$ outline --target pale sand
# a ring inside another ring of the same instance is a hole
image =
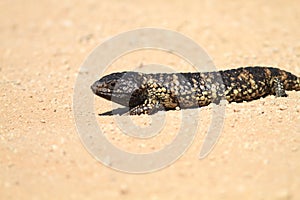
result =
[[[190,37],[204,48],[212,58],[217,68],[221,69],[252,65],[262,65],[277,66],[300,76],[300,36],[299,19],[300,8],[298,1],[207,1],[200,3],[196,1],[173,1],[169,3],[156,0],[143,2],[137,1],[109,1],[103,2],[91,0],[86,2],[72,1],[55,1],[38,3],[34,1],[0,1],[0,53],[1,57],[0,68],[0,199],[174,199],[300,199],[300,92],[289,92],[289,98],[268,98],[247,103],[227,105],[224,127],[217,145],[207,158],[199,161],[198,157],[209,122],[210,107],[202,108],[200,123],[195,141],[184,155],[171,166],[155,173],[135,175],[118,172],[98,163],[84,148],[77,134],[72,109],[73,88],[81,64],[93,49],[107,38],[122,32],[141,27],[159,27],[178,31]],[[163,147],[167,143],[171,142],[180,125],[180,112],[172,111],[167,113],[168,121],[165,133],[153,139],[140,142],[125,136],[114,130],[116,126],[113,117],[97,117],[107,136],[116,145],[133,152],[151,152]],[[161,52],[145,51],[126,56],[115,63],[107,72],[129,70],[143,63],[160,63],[172,66],[179,71],[188,71],[192,68],[174,57]],[[95,107],[97,114],[110,110],[110,103],[97,97]],[[132,117],[139,123],[148,123],[148,117]]]

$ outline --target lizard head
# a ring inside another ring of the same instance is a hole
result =
[[[133,107],[140,104],[145,100],[143,92],[143,89],[141,89],[142,79],[143,81],[142,74],[137,72],[122,72],[118,73],[114,73],[107,75],[103,77],[92,85],[91,86],[93,93],[101,97],[119,104],[129,107]]]

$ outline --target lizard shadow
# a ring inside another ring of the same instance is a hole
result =
[[[119,108],[113,109],[113,110],[98,114],[98,116],[109,116],[118,115],[122,116],[126,115],[130,115],[129,110],[131,109],[128,107],[121,107],[123,108]],[[156,110],[158,111],[162,111],[175,110],[173,109],[165,109],[161,110]],[[154,113],[150,114],[148,115],[151,115],[156,114]]]
[[[129,112],[130,108],[128,107],[121,107],[123,108],[119,108],[113,109],[113,110],[98,114],[100,116],[106,116],[121,115],[119,116],[124,115],[130,115]],[[255,100],[266,97],[267,96],[269,95],[267,94],[265,95],[264,95],[260,97],[255,97],[250,101]],[[187,110],[194,109],[202,108],[202,106],[201,106],[194,106],[196,107],[184,108],[185,109],[189,109]],[[157,110],[159,111],[163,111],[176,110],[174,109],[169,109],[165,108],[162,110]],[[246,100],[242,100],[244,101],[240,100],[242,101],[236,101],[236,103],[238,103],[249,102]],[[220,104],[220,102],[216,102],[213,104],[218,105]],[[226,101],[226,104],[230,103]],[[155,114],[153,113],[149,115]],[[205,106],[203,106],[203,107],[207,107]]]
[[[121,115],[126,115],[124,114],[129,113],[129,108],[127,107],[122,107],[124,108],[119,108],[113,109],[113,110],[98,114],[100,116],[106,116]]]
[[[98,116],[109,116],[120,115],[118,116],[130,115],[129,112],[130,108],[126,107],[121,107],[123,108],[119,108],[113,109],[113,110],[98,114]],[[166,108],[162,110],[157,110],[159,111],[163,111],[176,110],[174,109],[166,109]],[[201,107],[194,107],[192,108],[185,108],[188,109],[196,109]],[[150,114],[148,115],[151,115],[156,114],[154,113]]]

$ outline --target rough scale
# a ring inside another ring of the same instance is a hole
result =
[[[267,67],[246,67],[242,68],[213,72],[187,73],[166,73],[146,74],[138,72],[125,72],[115,73],[105,76],[94,83],[91,87],[92,91],[97,95],[106,99],[130,108],[130,115],[152,114],[160,110],[180,109],[206,106],[212,103],[219,103],[221,99],[225,99],[229,102],[236,102],[249,101],[270,95],[274,95],[277,97],[287,97],[286,90],[300,90],[300,78],[288,72],[277,68]]]

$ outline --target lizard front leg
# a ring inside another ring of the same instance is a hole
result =
[[[276,77],[275,79],[274,77],[273,86],[273,91],[276,97],[287,97],[287,95],[285,91],[284,86],[281,80],[279,79],[281,78]]]
[[[160,103],[156,102],[149,102],[149,100],[146,100],[145,103],[142,104],[135,107],[131,108],[129,112],[131,114],[129,115],[134,115],[149,114],[153,114],[161,110],[164,110],[164,108]]]

